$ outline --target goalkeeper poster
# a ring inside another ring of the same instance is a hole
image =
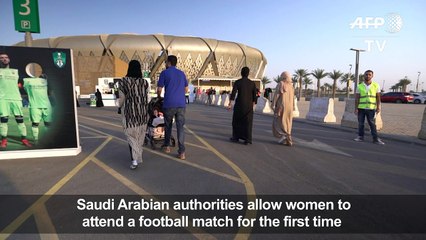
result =
[[[79,143],[75,93],[73,76],[72,53],[70,49],[35,48],[0,46],[0,159],[78,155],[81,150]]]

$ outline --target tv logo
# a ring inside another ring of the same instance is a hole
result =
[[[403,20],[401,16],[399,14],[395,13],[388,13],[384,18],[382,17],[358,17],[351,23],[350,24],[350,28],[352,29],[356,28],[361,29],[368,29],[372,28],[377,29],[383,27],[385,27],[385,31],[389,33],[396,33],[400,31],[401,31],[403,24]]]
[[[357,17],[354,21],[349,24],[351,29],[368,30],[384,29],[387,32],[392,34],[400,32],[402,28],[403,24],[403,19],[399,14],[395,13],[390,13],[383,17]],[[370,52],[373,50],[378,50],[379,52],[383,52],[387,43],[383,36],[376,36],[382,40],[372,39],[372,36],[369,36],[364,42],[367,46],[367,51]]]
[[[387,41],[385,40],[382,41],[378,40],[366,40],[364,41],[367,45],[367,51],[370,52],[373,50],[371,49],[375,47],[380,51],[378,52],[383,52],[385,48]]]

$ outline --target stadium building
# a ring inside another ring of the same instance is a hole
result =
[[[250,68],[249,78],[255,81],[260,90],[261,86],[260,80],[264,75],[267,62],[262,52],[257,49],[238,43],[198,37],[184,37],[158,34],[152,35],[120,34],[112,34],[108,35],[98,35],[68,36],[33,40],[32,47],[59,48],[69,48],[73,50],[74,71],[75,81],[80,90],[80,94],[89,94],[94,92],[99,78],[108,77],[122,77],[126,75],[129,60],[140,60],[144,77],[149,78],[154,88],[161,72],[165,67],[164,63],[168,55],[176,55],[178,59],[177,67],[185,72],[190,83],[203,89],[214,88],[218,91],[231,91],[232,82],[240,78],[240,69],[245,66]],[[16,46],[25,46],[23,41]]]

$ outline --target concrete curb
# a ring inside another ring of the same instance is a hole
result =
[[[387,139],[399,142],[408,143],[414,144],[422,146],[426,146],[426,141],[410,136],[405,136],[393,134],[381,133],[379,131],[379,137],[382,139]],[[319,126],[337,130],[348,132],[353,132],[354,134],[354,138],[356,137],[357,131],[356,129],[345,127],[343,127],[337,124],[328,124],[317,122],[311,121],[304,119],[298,118],[294,118],[293,121],[299,122],[307,124]]]

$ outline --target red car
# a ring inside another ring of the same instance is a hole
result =
[[[381,102],[385,102],[402,103],[413,103],[414,98],[413,95],[407,92],[387,92],[389,93],[382,94],[381,97]]]

